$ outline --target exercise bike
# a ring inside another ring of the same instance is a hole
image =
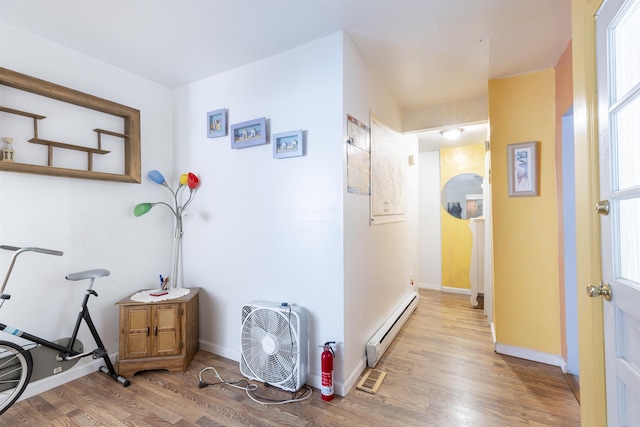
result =
[[[126,387],[131,383],[116,372],[107,352],[90,316],[87,304],[90,296],[99,296],[92,288],[96,278],[108,276],[110,272],[104,269],[94,269],[66,275],[66,279],[72,281],[89,280],[79,314],[70,337],[49,341],[0,322],[0,331],[17,336],[32,343],[22,346],[10,341],[0,341],[0,414],[4,413],[22,394],[30,381],[36,381],[70,369],[82,358],[90,356],[94,359],[102,358],[106,364],[98,369]],[[61,256],[64,252],[36,247],[19,247],[0,245],[0,249],[14,251],[0,289],[0,309],[11,296],[4,291],[17,258],[20,254],[30,251],[50,255]],[[84,319],[98,347],[93,350],[85,351],[82,343],[77,337],[80,326]]]

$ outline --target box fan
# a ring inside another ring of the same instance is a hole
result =
[[[287,391],[297,391],[305,384],[308,372],[308,316],[305,308],[285,303],[280,304],[260,301],[247,304],[242,307],[241,351],[240,370],[245,377],[258,381],[263,382]]]

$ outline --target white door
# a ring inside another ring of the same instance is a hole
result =
[[[607,406],[608,426],[640,426],[640,57],[640,0],[606,0],[596,16],[597,40],[598,102],[601,200],[600,204],[602,241],[603,283],[590,289],[592,296],[603,295],[605,340]],[[608,201],[609,211],[607,216],[604,201]]]

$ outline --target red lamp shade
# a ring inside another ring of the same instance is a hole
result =
[[[190,189],[194,189],[198,186],[199,182],[199,181],[198,177],[194,174],[190,172],[188,174],[188,186]]]

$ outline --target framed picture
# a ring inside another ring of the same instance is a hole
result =
[[[231,125],[230,137],[231,141],[231,149],[243,148],[251,146],[266,144],[267,142],[266,119],[263,117],[256,119]]]
[[[227,135],[227,113],[226,109],[218,109],[220,110],[211,111],[207,113],[207,137],[210,138],[225,136]]]
[[[293,131],[285,132],[272,135],[273,155],[274,158],[284,158],[302,156],[304,151],[303,134],[302,130],[295,130]]]
[[[539,196],[539,180],[538,176],[539,164],[538,141],[510,144],[507,146],[508,166],[508,197],[518,197]]]

